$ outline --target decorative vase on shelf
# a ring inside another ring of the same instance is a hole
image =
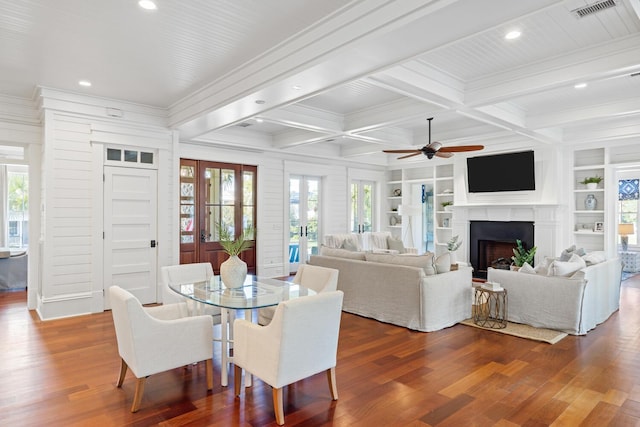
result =
[[[596,199],[594,194],[588,194],[585,199],[584,204],[586,210],[595,210],[597,206],[597,199]]]
[[[235,255],[230,257],[220,265],[220,276],[223,283],[226,288],[239,288],[243,286],[247,275],[247,264]]]
[[[587,182],[586,187],[588,190],[593,190],[597,189],[598,183],[588,183]]]
[[[391,226],[395,226],[397,223],[397,217],[394,215],[393,214],[390,218],[390,224]]]

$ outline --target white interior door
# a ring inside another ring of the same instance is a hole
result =
[[[157,259],[156,250],[157,216],[157,170],[105,166],[104,193],[104,270],[105,308],[110,308],[107,289],[111,286],[117,285],[131,292],[144,304],[157,302]]]

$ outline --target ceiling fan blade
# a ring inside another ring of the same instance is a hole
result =
[[[397,158],[399,159],[403,159],[411,157],[422,154],[421,150],[420,152],[419,150],[418,152],[411,154],[399,157]]]
[[[456,152],[460,152],[475,151],[484,149],[484,145],[469,145],[465,146],[460,146],[442,147],[439,152],[447,152],[451,153]]]
[[[421,153],[421,150],[417,149],[400,149],[398,150],[383,150],[384,153],[397,153],[395,154],[402,153],[414,153],[418,154]]]
[[[441,150],[437,152],[436,151],[435,156],[443,158],[449,158],[453,156],[453,153],[445,152],[444,152]]]

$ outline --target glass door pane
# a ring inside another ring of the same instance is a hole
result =
[[[319,242],[318,243],[320,219],[319,215],[320,209],[320,178],[315,177],[297,176],[291,176],[289,182],[289,270],[291,274],[296,271],[300,262],[305,263],[311,255],[318,254]]]
[[[316,177],[307,179],[306,198],[306,225],[305,229],[306,247],[304,262],[309,261],[310,256],[318,254],[318,222],[319,200],[319,181]]]
[[[366,181],[353,181],[351,184],[351,203],[350,216],[351,232],[356,233],[370,232],[373,231],[374,215],[374,183]]]
[[[301,179],[297,177],[291,177],[289,181],[289,265],[290,272],[295,272],[299,263],[299,250],[301,233],[300,202],[300,195]]]

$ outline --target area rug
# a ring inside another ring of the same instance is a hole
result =
[[[497,329],[482,327],[474,323],[472,319],[467,319],[461,322],[461,324],[478,328],[510,335],[533,340],[545,342],[550,344],[554,344],[558,342],[562,339],[567,336],[567,333],[543,328],[537,328],[527,325],[509,322],[507,322],[507,327],[502,329]]]
[[[623,281],[635,276],[639,274],[640,274],[640,273],[636,272],[624,272],[623,270],[621,280]]]

